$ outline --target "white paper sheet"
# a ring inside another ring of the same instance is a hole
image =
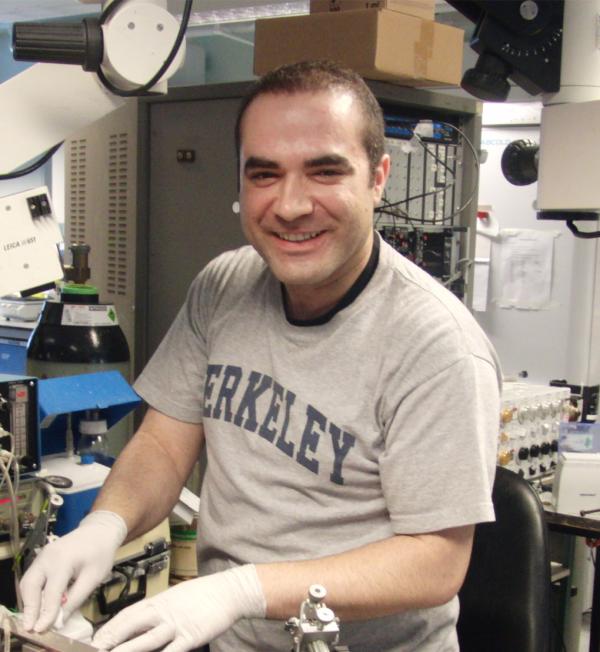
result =
[[[500,256],[501,294],[497,301],[500,308],[515,308],[531,310],[538,310],[551,308],[553,252],[554,239],[558,234],[553,231],[540,231],[529,229],[506,229],[500,231]]]
[[[474,264],[474,286],[472,306],[473,311],[482,312],[487,311],[490,264],[490,258],[484,258],[482,259],[475,259]]]
[[[498,223],[493,215],[491,206],[480,206],[480,209],[488,211],[488,217],[482,219],[478,218],[476,224],[475,258],[474,262],[473,293],[472,310],[479,312],[485,312],[487,309],[491,257],[492,239],[498,235],[499,229]]]

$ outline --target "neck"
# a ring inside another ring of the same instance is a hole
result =
[[[290,319],[303,321],[315,319],[331,310],[336,304],[338,299],[327,298],[326,296],[319,296],[318,292],[314,290],[307,291],[302,288],[289,288],[284,286],[284,298],[286,306],[286,311]]]
[[[377,265],[379,250],[378,242],[370,238],[364,254],[351,272],[344,274],[343,279],[333,280],[322,287],[282,286],[286,315],[289,321],[298,322],[317,321],[323,319],[327,321],[338,311],[350,304],[360,293],[371,277]]]

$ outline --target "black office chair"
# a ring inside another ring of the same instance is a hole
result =
[[[542,504],[529,483],[511,471],[498,467],[493,490],[493,501],[496,513],[496,522],[476,525],[471,561],[465,581],[459,593],[461,609],[457,628],[461,652],[548,652],[550,646],[551,594],[550,564],[546,526]]]

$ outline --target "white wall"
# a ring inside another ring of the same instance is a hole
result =
[[[596,270],[596,241],[575,239],[562,221],[537,221],[534,206],[537,184],[521,187],[510,185],[501,174],[500,160],[504,149],[511,141],[524,138],[538,141],[538,127],[506,127],[485,127],[482,132],[482,148],[488,152],[488,159],[481,167],[479,205],[489,205],[501,228],[531,229],[556,232],[552,277],[552,302],[547,310],[529,310],[500,308],[497,303],[502,287],[498,267],[499,245],[496,241],[492,247],[492,262],[489,289],[489,303],[486,311],[474,313],[477,319],[498,351],[505,375],[513,376],[525,370],[533,382],[547,384],[549,380],[560,378],[575,384],[597,383],[600,378],[594,379],[597,370],[591,367],[593,339],[592,322]]]

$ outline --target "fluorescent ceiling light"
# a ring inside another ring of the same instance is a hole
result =
[[[261,18],[281,17],[306,14],[309,13],[309,0],[292,0],[285,2],[273,2],[265,4],[257,4],[249,6],[235,7],[201,11],[193,11],[190,18],[189,26],[198,26],[216,24],[239,22],[251,22]]]

